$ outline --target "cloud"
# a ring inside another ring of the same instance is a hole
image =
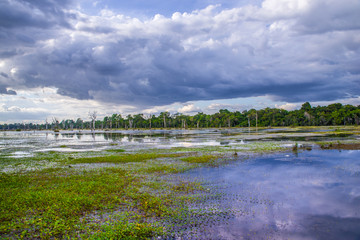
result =
[[[178,111],[179,113],[188,114],[196,113],[201,112],[201,109],[193,104],[188,104],[178,109]]]
[[[282,109],[289,111],[291,111],[299,108],[300,106],[297,104],[288,103],[281,105],[277,105],[276,103],[275,107],[277,108]]]
[[[355,0],[348,0],[344,2],[340,2],[335,0],[321,0],[315,1],[309,4],[309,9],[305,12],[305,16],[298,20],[297,28],[302,31],[314,34],[315,33],[320,33],[338,31],[343,31],[358,30],[360,27],[360,15],[356,13],[360,11],[360,2]]]
[[[26,0],[22,1],[18,0],[5,0],[0,3],[0,22],[2,28],[24,28],[29,27],[44,28],[48,28],[52,27],[57,24],[68,27],[67,18],[69,17],[66,13],[65,8],[69,5],[70,1],[66,0],[62,1],[50,1],[46,0],[34,1]]]
[[[9,89],[8,89],[5,87],[0,85],[0,94],[11,95],[15,95],[17,94],[16,91]]]
[[[213,103],[208,106],[207,106],[205,110],[208,112],[215,112],[220,110],[221,109],[227,109],[231,111],[239,111],[248,110],[254,108],[254,106],[249,104],[231,104],[217,103]]]
[[[3,93],[8,88],[16,90],[41,87],[52,87],[58,89],[58,94],[84,100],[89,99],[109,103],[130,105],[143,108],[191,101],[263,96],[267,95],[276,100],[290,103],[306,101],[328,101],[359,96],[360,88],[360,37],[359,1],[353,0],[338,1],[318,0],[264,0],[261,6],[250,5],[234,8],[224,9],[219,6],[212,6],[189,13],[175,13],[170,17],[155,15],[152,19],[141,20],[106,10],[101,11],[99,15],[93,16],[74,10],[70,1],[59,2],[47,1],[3,1],[0,7],[0,33],[5,36],[1,41],[0,58],[0,72],[8,76],[0,78]]]
[[[139,113],[131,106],[106,103],[99,103],[98,101],[90,100],[79,100],[57,94],[57,89],[49,88],[36,88],[29,90],[19,90],[16,95],[0,95],[0,122],[17,122],[25,120],[44,121],[53,117],[60,119],[74,119],[81,118],[88,121],[88,112],[97,111],[99,120],[106,116],[111,115],[114,113],[120,113],[124,116],[130,113]]]

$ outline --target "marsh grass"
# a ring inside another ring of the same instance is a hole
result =
[[[200,181],[189,181],[178,179],[172,174],[203,166],[218,166],[232,160],[241,160],[245,156],[240,152],[253,153],[266,153],[284,150],[283,142],[252,141],[247,144],[219,146],[193,147],[189,148],[151,149],[136,151],[117,149],[112,149],[96,152],[59,152],[55,151],[35,152],[33,157],[15,159],[9,158],[12,151],[1,153],[0,170],[10,166],[15,170],[0,174],[0,239],[11,239],[157,239],[196,239],[203,229],[230,217],[235,214],[231,209],[220,210],[209,204],[221,200],[221,196],[211,192],[212,187],[207,187]],[[34,166],[39,170],[30,171]],[[234,151],[240,153],[235,156]]]
[[[11,232],[11,234],[29,236],[36,238],[57,237],[63,237],[69,234],[80,216],[97,209],[113,208],[121,203],[127,203],[128,191],[136,191],[136,184],[138,180],[121,169],[112,168],[99,171],[85,171],[80,174],[68,170],[58,169],[49,169],[37,172],[30,172],[23,174],[1,174],[0,190],[1,201],[0,220],[1,223],[0,234]]]
[[[109,149],[105,151],[115,153],[121,153],[126,151],[123,149]]]
[[[183,158],[181,158],[181,160],[189,163],[211,163],[215,161],[215,160],[219,158],[219,156],[215,155],[202,155],[198,156],[191,156]]]
[[[346,150],[360,150],[360,143],[357,141],[341,141],[337,140],[339,141],[324,142],[318,143],[316,144],[322,149],[329,149]]]
[[[184,154],[178,153],[169,154],[151,153],[137,153],[133,154],[111,155],[105,156],[91,157],[87,157],[74,159],[70,161],[69,162],[73,164],[80,163],[122,163],[137,162],[141,162],[152,159],[163,158],[170,158],[179,157],[183,155]]]
[[[0,190],[0,223],[0,234],[4,237],[11,237],[18,236],[28,238],[63,238],[81,236],[96,238],[114,238],[118,239],[128,235],[132,239],[145,239],[160,234],[163,229],[156,224],[146,223],[145,218],[159,218],[169,215],[170,209],[176,199],[173,195],[175,191],[181,191],[186,188],[193,189],[192,184],[188,187],[174,188],[166,194],[158,196],[153,194],[151,190],[154,185],[150,185],[149,191],[142,191],[143,179],[130,172],[117,168],[108,168],[96,171],[77,171],[58,169],[49,169],[37,172],[30,172],[23,174],[1,174]],[[98,221],[93,224],[85,217],[96,211],[107,212],[122,208],[121,216],[131,213],[128,217],[115,221]]]
[[[65,168],[60,164],[59,167],[31,171],[8,173],[0,173],[0,238],[49,239],[149,239],[159,236],[165,237],[173,235],[172,225],[179,214],[189,211],[182,196],[202,190],[200,183],[188,182],[168,182],[155,176],[177,173],[197,166],[191,157],[184,161],[179,159],[186,156],[182,153],[161,154],[157,153],[141,153],[99,156],[92,158],[69,158],[71,154],[54,152],[37,154],[37,162],[50,157],[59,157],[60,163],[67,164],[71,162],[75,167],[77,163],[128,163],[117,165],[120,167],[104,167],[95,169]],[[200,159],[209,160],[214,157],[204,156]]]
[[[284,146],[283,143],[270,142],[266,142],[256,141],[249,145],[247,150],[256,153],[267,153],[280,151],[285,150],[288,148]]]

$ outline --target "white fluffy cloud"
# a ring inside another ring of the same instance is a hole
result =
[[[212,6],[189,13],[175,13],[170,17],[155,15],[152,19],[142,20],[104,9],[98,16],[91,16],[74,9],[70,2],[56,3],[45,1],[44,5],[21,1],[3,1],[0,5],[0,94],[13,94],[17,91],[40,87],[50,87],[58,89],[58,94],[76,99],[86,99],[117,104],[126,104],[141,108],[191,101],[270,95],[274,99],[290,102],[307,101],[326,101],[359,96],[360,88],[360,13],[360,2],[356,0],[337,1],[333,0],[264,0],[261,6],[249,5],[224,10],[219,6]],[[192,106],[188,105],[179,110],[185,111]]]
[[[283,105],[275,105],[276,108],[282,109],[290,111],[297,109],[300,107],[302,107],[297,104],[287,103]]]
[[[179,114],[180,113],[187,114],[191,114],[199,112],[201,112],[201,109],[193,104],[188,104],[178,109]]]
[[[30,90],[19,90],[17,95],[0,95],[0,119],[0,123],[7,122],[16,122],[20,119],[25,122],[30,121],[35,121],[39,120],[43,122],[47,119],[51,119],[54,117],[61,119],[69,118],[74,119],[80,118],[88,120],[88,112],[97,111],[99,120],[100,119],[107,115],[111,115],[114,113],[122,113],[123,115],[134,112],[134,107],[125,105],[119,106],[117,104],[107,103],[100,103],[94,100],[79,100],[57,94],[57,90],[52,88],[35,88]]]

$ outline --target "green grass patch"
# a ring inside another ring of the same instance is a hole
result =
[[[125,152],[125,150],[123,149],[109,149],[105,151],[107,152],[120,153]]]
[[[23,174],[0,174],[0,236],[4,238],[25,238],[48,239],[54,238],[83,239],[150,239],[164,234],[164,225],[158,222],[162,219],[171,217],[177,214],[176,207],[183,205],[177,195],[189,193],[199,189],[199,184],[188,182],[181,182],[177,184],[172,184],[167,182],[151,181],[138,176],[135,173],[118,168],[107,168],[94,170],[80,171],[69,169],[57,168],[31,172]],[[162,194],[156,194],[159,190]]]
[[[103,225],[102,225],[100,229],[90,236],[85,236],[91,239],[125,239],[129,240],[146,239],[150,239],[155,236],[159,236],[164,234],[164,230],[162,226],[157,226],[153,224],[136,221],[131,223],[128,218],[123,216],[119,216],[114,218],[110,221]]]
[[[193,156],[182,158],[181,159],[182,161],[190,163],[207,163],[212,162],[217,159],[219,158],[219,156],[213,155],[202,155],[198,156]]]
[[[180,172],[197,166],[198,162],[209,162],[217,156],[184,157],[184,153],[161,154],[157,153],[143,153],[103,156],[88,158],[69,159],[69,153],[39,153],[36,158],[60,157],[66,163],[74,161],[91,163],[112,160],[116,162],[131,162],[131,164],[120,164],[115,167],[105,167],[93,169],[65,168],[60,164],[58,168],[47,168],[42,170],[12,173],[1,173],[0,178],[0,238],[21,239],[151,239],[161,238],[171,239],[181,235],[177,226],[179,221],[185,216],[191,217],[191,211],[187,206],[197,198],[186,198],[187,195],[203,191],[200,183],[179,180],[171,181],[164,179],[162,175]],[[194,222],[189,220],[183,224],[185,228]]]
[[[113,169],[115,168],[98,171],[85,171],[80,174],[67,170],[55,169],[49,169],[38,172],[30,172],[26,174],[1,174],[0,180],[0,234],[14,234],[20,236],[25,236],[35,238],[61,238],[69,234],[80,217],[87,213],[99,209],[108,209],[126,203],[129,196],[128,192],[136,192],[136,184],[139,180],[125,171],[120,169]]]
[[[133,154],[113,155],[108,156],[90,157],[80,158],[74,159],[69,162],[74,164],[79,163],[122,163],[137,162],[141,162],[152,159],[163,158],[170,158],[179,157],[183,155],[184,154],[168,154],[148,153],[137,153]]]
[[[248,145],[246,150],[257,153],[263,153],[279,151],[286,150],[287,148],[283,146],[283,143],[269,142],[264,142],[256,141],[258,142],[254,142]]]

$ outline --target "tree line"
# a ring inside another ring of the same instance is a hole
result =
[[[65,119],[60,121],[55,117],[40,124],[30,123],[22,123],[0,124],[0,130],[41,130],[50,129],[54,130],[93,129],[140,129],[144,128],[148,129],[157,128],[214,128],[237,127],[269,127],[292,126],[318,126],[341,125],[359,125],[360,111],[360,106],[344,105],[340,103],[336,103],[325,106],[312,107],[308,101],[302,105],[301,109],[290,111],[274,108],[267,108],[259,110],[252,109],[243,111],[236,111],[232,112],[226,109],[222,109],[218,112],[214,114],[205,114],[200,112],[192,116],[186,115],[179,113],[171,114],[168,112],[161,112],[158,116],[151,114],[147,115],[143,114],[128,115],[124,117],[120,114],[113,114],[110,116],[106,116],[102,119],[97,118],[96,112],[89,112],[88,119],[84,120],[80,118],[75,120],[71,119]]]

